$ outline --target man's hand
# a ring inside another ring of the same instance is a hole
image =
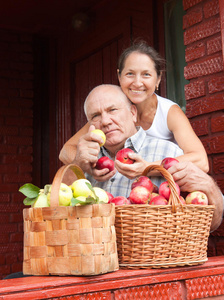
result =
[[[98,159],[98,155],[100,150],[99,142],[94,137],[94,133],[90,132],[96,128],[92,125],[91,125],[87,134],[83,135],[79,140],[77,147],[76,157],[75,158],[74,163],[75,163],[81,167],[83,171],[88,173],[91,175]],[[95,134],[96,138],[98,137]]]
[[[94,168],[92,170],[92,175],[96,181],[103,182],[108,180],[113,177],[116,172],[116,169],[112,170],[114,171],[109,172],[109,169],[106,168],[101,170],[96,170],[98,169]]]
[[[133,164],[125,164],[117,160],[115,160],[115,167],[119,173],[120,173],[130,179],[133,179],[141,175],[146,167],[149,163],[147,162],[138,155],[139,154],[133,153],[129,153],[128,156],[130,158],[135,161],[134,162]]]

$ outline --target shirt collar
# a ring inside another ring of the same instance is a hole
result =
[[[127,139],[124,145],[124,148],[130,148],[136,152],[137,153],[139,152],[144,142],[146,136],[146,132],[142,129],[143,128],[139,126],[135,128],[137,128],[137,132],[132,136]],[[102,156],[109,156],[109,154],[107,150],[103,147],[101,147],[101,152]]]
[[[127,139],[124,146],[126,148],[131,148],[137,153],[139,152],[144,142],[146,136],[146,132],[142,129],[143,128],[139,126],[135,128],[137,128],[137,132],[132,136]]]

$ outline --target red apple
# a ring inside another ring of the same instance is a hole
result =
[[[135,152],[131,149],[129,148],[126,148],[119,150],[116,155],[116,159],[123,163],[128,164],[133,164],[134,162],[134,160],[130,159],[128,156],[129,153],[133,153]]]
[[[168,202],[163,196],[159,195],[158,196],[152,197],[149,203],[151,205],[167,205],[168,203]]]
[[[109,171],[113,171],[114,169],[114,161],[109,158],[110,157],[104,156],[100,158],[99,158],[96,164],[96,169],[101,170],[105,168],[109,169]]]
[[[179,197],[180,201],[182,204],[186,204],[184,197],[180,195]]]
[[[158,185],[157,187],[154,183],[153,185],[153,189],[152,193],[158,193],[159,191]]]
[[[166,182],[161,183],[159,187],[159,195],[163,196],[165,199],[169,200],[170,194],[171,193],[168,181],[164,181]],[[180,194],[180,189],[177,183],[175,183],[176,187],[176,189],[179,196]]]
[[[161,163],[161,167],[162,166],[167,170],[172,166],[180,162],[176,159],[171,157],[167,157],[163,159]]]
[[[109,201],[108,203],[114,203],[116,205],[129,205],[131,204],[129,200],[125,197],[121,196],[117,196],[110,200]]]
[[[200,191],[196,191],[189,193],[186,198],[186,204],[191,204],[204,205],[208,205],[208,199],[206,194]]]
[[[151,194],[147,188],[143,186],[137,186],[133,188],[130,193],[129,198],[132,204],[148,204],[149,199]]]
[[[159,196],[159,194],[154,192],[151,193],[150,201],[154,198],[158,196]]]
[[[147,188],[150,192],[150,194],[153,190],[153,184],[150,179],[146,176],[138,176],[140,177],[136,178],[134,182],[132,183],[131,188],[132,189],[137,186],[143,186]]]
[[[114,197],[112,194],[107,191],[106,192],[108,196],[108,200],[109,199],[108,203],[110,203],[110,202]]]

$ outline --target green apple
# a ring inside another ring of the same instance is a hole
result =
[[[75,205],[81,205],[86,203],[86,197],[82,196],[79,196],[75,198],[81,202],[77,204]]]
[[[65,183],[61,183],[59,193],[59,205],[62,206],[70,206],[72,197],[73,197],[73,193],[71,188],[67,185]],[[49,193],[47,194],[47,198],[49,206],[50,206],[50,194],[51,188],[50,186]]]
[[[100,146],[100,147],[104,145],[106,141],[106,137],[103,131],[99,129],[95,129],[90,132],[93,132],[95,134],[99,135],[103,140],[103,143],[99,144]]]
[[[86,179],[79,179],[75,181],[74,181],[71,186],[73,193],[73,197],[76,198],[80,196],[82,196],[86,198],[89,196],[94,197],[94,195],[90,188],[88,187],[88,183],[91,187],[91,182]]]
[[[107,195],[106,191],[98,187],[93,187],[93,191],[94,190],[96,195],[99,199],[99,203],[108,203],[109,199],[108,195]]]
[[[45,193],[40,192],[40,193],[36,199],[33,205],[31,206],[35,208],[38,207],[49,207],[48,201],[47,199],[47,195],[43,194]]]

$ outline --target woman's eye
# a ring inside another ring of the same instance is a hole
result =
[[[148,73],[144,73],[144,76],[149,77],[150,77],[150,74]]]

